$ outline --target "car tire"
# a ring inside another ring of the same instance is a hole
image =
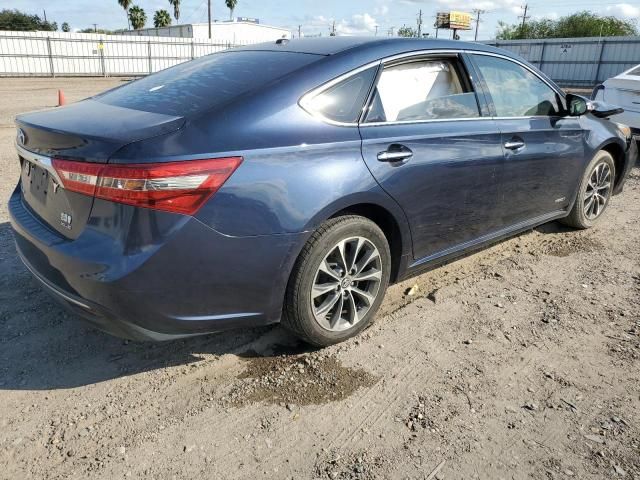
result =
[[[577,229],[586,229],[592,227],[595,223],[601,217],[609,203],[612,193],[615,177],[615,163],[613,157],[607,151],[599,151],[587,166],[580,182],[577,196],[572,209],[568,216],[561,220],[562,223]]]
[[[383,232],[375,223],[364,217],[353,215],[346,215],[327,220],[310,237],[299,256],[291,274],[286,293],[283,311],[283,325],[307,342],[315,346],[326,346],[341,342],[356,335],[370,325],[384,297],[390,279],[391,261],[389,245]]]

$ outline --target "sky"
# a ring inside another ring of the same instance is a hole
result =
[[[479,0],[283,0],[239,0],[234,16],[259,18],[261,23],[288,28],[297,34],[299,24],[303,35],[327,35],[334,20],[339,35],[375,35],[386,36],[392,28],[396,31],[404,25],[416,28],[418,13],[422,9],[423,21],[423,32],[435,35],[433,24],[436,13],[457,10],[471,12],[474,8],[487,11],[481,15],[478,36],[479,41],[495,38],[498,20],[511,24],[521,21],[524,3],[528,3],[527,15],[533,19],[554,18],[585,9],[600,14],[633,20],[640,25],[640,1],[627,2],[611,0]],[[127,27],[125,13],[116,0],[11,0],[10,8],[42,15],[45,7],[47,19],[59,23],[68,22],[73,30],[90,27],[96,22],[99,28],[114,29]],[[190,23],[207,22],[207,0],[182,0],[180,19],[178,23]],[[147,12],[147,26],[152,27],[153,13],[160,8],[171,11],[168,0],[133,0]],[[229,12],[223,0],[212,0],[213,18],[220,20],[228,20]],[[473,40],[474,32],[459,32],[462,40]],[[440,31],[439,37],[447,37],[451,32]]]

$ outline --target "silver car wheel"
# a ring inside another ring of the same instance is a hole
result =
[[[611,169],[607,163],[599,163],[594,169],[591,174],[587,186],[583,202],[584,208],[584,214],[587,219],[594,220],[601,214],[605,207],[610,195],[611,189],[611,180],[612,174]]]
[[[369,240],[363,237],[352,237],[341,241],[330,250],[318,267],[312,287],[311,296],[311,307],[315,319],[322,328],[331,331],[343,331],[352,327],[362,320],[376,300],[380,287],[382,276],[382,261],[377,247]]]

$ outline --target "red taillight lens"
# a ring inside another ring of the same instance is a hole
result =
[[[100,164],[53,159],[53,164],[63,183],[65,189],[120,203],[192,215],[220,188],[242,162],[242,157],[223,158],[163,163],[119,165]]]

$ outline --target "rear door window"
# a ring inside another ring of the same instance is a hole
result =
[[[480,112],[476,96],[461,70],[457,61],[452,59],[422,59],[385,67],[376,86],[371,106],[366,118],[366,123],[381,122],[407,122],[432,120],[468,118],[480,117]]]
[[[229,51],[199,58],[135,81],[93,98],[110,105],[156,113],[180,116],[186,116],[198,113],[223,104],[305,66],[322,57],[316,55],[299,53],[266,51]]]

